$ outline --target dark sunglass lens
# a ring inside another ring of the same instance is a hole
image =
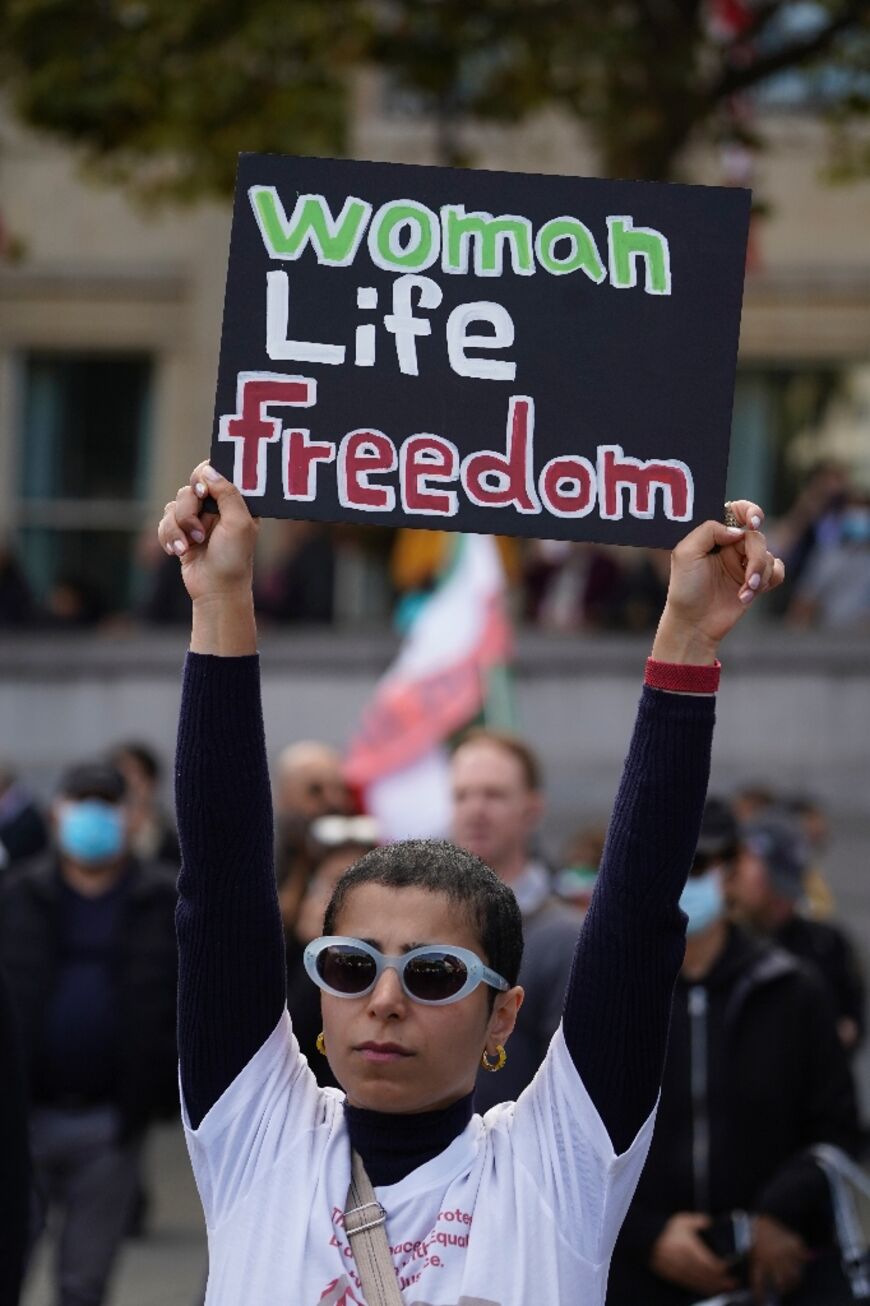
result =
[[[320,976],[329,987],[343,994],[360,994],[373,983],[377,967],[373,958],[367,952],[344,945],[325,948],[317,957],[317,969]]]
[[[430,952],[414,958],[408,964],[404,971],[405,982],[409,991],[412,995],[425,1001],[438,1001],[453,996],[461,990],[467,979],[467,968],[461,959],[449,953]]]

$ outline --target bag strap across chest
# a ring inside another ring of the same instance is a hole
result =
[[[344,1228],[349,1240],[368,1306],[403,1306],[403,1300],[398,1284],[386,1234],[386,1212],[377,1200],[362,1160],[356,1150],[351,1151],[351,1178],[344,1216]]]

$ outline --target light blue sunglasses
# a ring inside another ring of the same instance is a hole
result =
[[[383,971],[390,967],[396,971],[406,995],[414,1001],[426,1005],[444,1005],[460,1001],[483,982],[500,991],[506,991],[510,986],[506,980],[488,967],[470,950],[450,945],[427,945],[416,948],[401,956],[388,956],[363,940],[342,936],[322,936],[308,945],[304,953],[304,964],[309,977],[324,991],[338,997],[349,998],[363,996],[371,992]]]

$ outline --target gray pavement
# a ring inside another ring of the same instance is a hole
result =
[[[146,1238],[125,1243],[107,1306],[201,1306],[206,1265],[205,1239],[200,1208],[179,1126],[164,1126],[155,1131],[150,1141],[147,1163],[154,1202]],[[866,974],[870,971],[870,814],[837,819],[832,844],[824,865],[837,900],[840,918],[863,954]],[[53,1306],[49,1277],[49,1239],[44,1240],[21,1306]],[[856,1071],[865,1120],[870,1118],[870,1047],[866,1047],[857,1061]]]

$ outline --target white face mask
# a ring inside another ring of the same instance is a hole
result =
[[[691,936],[700,932],[720,918],[724,913],[725,906],[722,885],[722,874],[720,866],[713,866],[702,874],[688,880],[679,901],[680,908],[688,915],[687,935]]]

